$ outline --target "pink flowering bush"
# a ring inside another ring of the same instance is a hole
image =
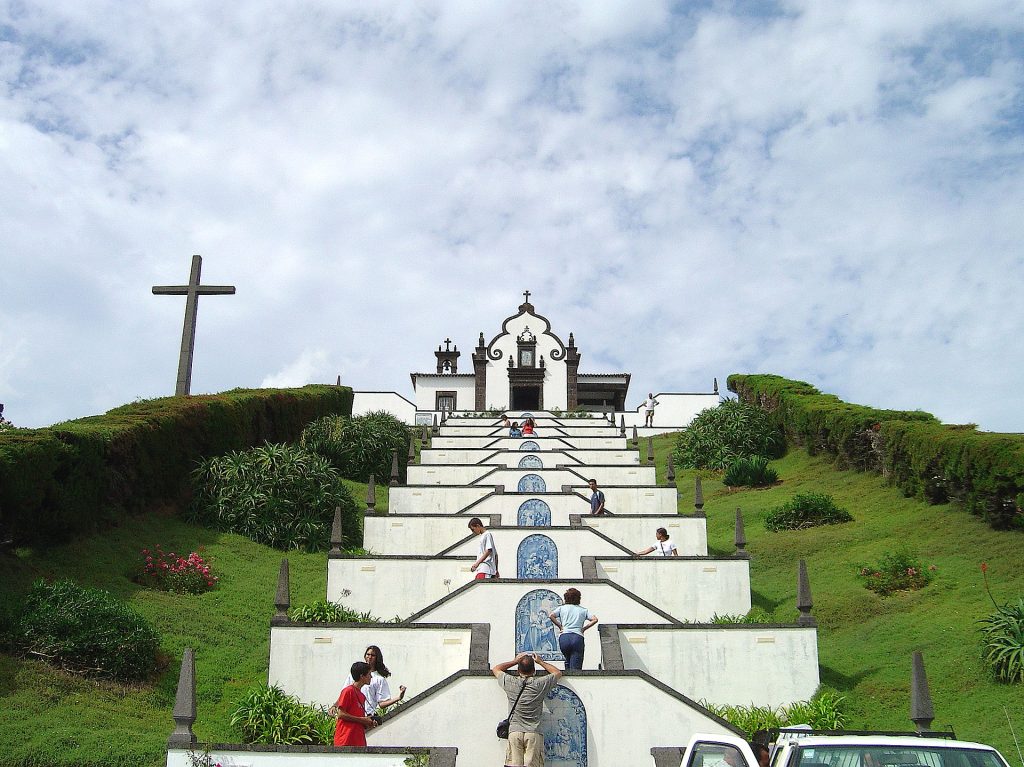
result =
[[[866,588],[882,596],[899,591],[920,589],[929,584],[936,569],[935,565],[922,566],[918,558],[905,549],[894,552],[890,552],[883,555],[878,565],[861,565],[858,574]]]
[[[199,594],[214,589],[219,579],[212,572],[210,563],[203,558],[199,552],[192,552],[185,557],[172,552],[164,552],[158,543],[154,550],[142,549],[143,563],[137,580],[145,586],[177,593]]]

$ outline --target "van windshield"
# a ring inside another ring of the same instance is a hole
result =
[[[897,746],[816,745],[798,747],[795,758],[789,767],[1008,767],[995,750],[989,749],[973,749],[953,746],[947,747],[901,745]]]

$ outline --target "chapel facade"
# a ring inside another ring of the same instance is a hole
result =
[[[597,412],[625,411],[630,373],[595,374],[579,373],[581,354],[575,343],[574,333],[570,332],[566,342],[552,332],[549,320],[536,312],[534,305],[529,301],[530,291],[524,291],[524,303],[519,305],[517,313],[504,319],[500,331],[488,342],[481,331],[470,358],[471,370],[458,371],[461,353],[449,338],[435,350],[436,371],[427,373],[411,373],[416,409],[420,411],[549,410],[555,409],[569,411],[580,407]]]

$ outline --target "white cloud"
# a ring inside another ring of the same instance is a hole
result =
[[[191,253],[204,254],[204,282],[237,285],[237,295],[201,301],[193,391],[335,379],[363,388],[408,390],[408,372],[432,367],[431,349],[447,335],[468,352],[480,330],[493,335],[526,287],[562,336],[574,330],[588,370],[629,369],[639,398],[649,390],[698,390],[732,372],[767,371],[803,378],[855,402],[927,409],[948,420],[974,420],[991,429],[1024,430],[1015,384],[1024,367],[1021,313],[1014,310],[1021,283],[1024,63],[1016,42],[1024,28],[1020,4],[1000,1],[715,3],[672,10],[670,3],[379,3],[360,11],[327,4],[218,6],[156,2],[143,8],[90,0],[8,8],[0,18],[0,103],[1,359],[18,358],[0,374],[0,399],[16,424],[37,425],[172,391],[184,300],[150,296],[149,286],[184,282]]]

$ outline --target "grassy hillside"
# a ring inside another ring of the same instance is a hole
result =
[[[711,475],[702,477],[710,547],[721,553],[732,553],[735,508],[742,508],[750,553],[753,603],[784,621],[796,619],[796,562],[802,558],[807,561],[819,630],[819,656],[822,684],[846,695],[851,728],[913,729],[908,717],[911,652],[923,651],[936,713],[935,729],[952,725],[959,737],[994,744],[1014,764],[1020,764],[1007,721],[1004,706],[1019,737],[1024,734],[1024,687],[994,683],[981,663],[975,621],[994,610],[984,589],[980,564],[987,561],[993,594],[999,603],[1024,595],[1024,571],[1020,566],[1021,533],[993,531],[981,520],[947,505],[932,506],[904,497],[875,474],[835,470],[826,458],[811,458],[801,449],[773,462],[782,483],[764,490],[732,491]],[[904,544],[919,555],[924,566],[936,565],[933,582],[923,590],[880,597],[864,588],[856,576],[860,564],[876,563],[883,554]],[[768,510],[802,491],[828,492],[855,517],[851,523],[802,531],[769,533],[762,522]],[[692,511],[695,471],[677,472],[681,511]],[[667,436],[655,441],[660,482],[664,479],[665,460],[674,441]]]
[[[744,510],[755,605],[788,622],[796,619],[796,559],[807,559],[819,627],[819,647],[823,683],[847,696],[852,727],[908,729],[910,652],[923,649],[935,704],[937,728],[952,723],[960,737],[995,744],[1013,764],[1019,764],[1002,708],[1006,707],[1017,731],[1024,735],[1024,688],[993,684],[980,663],[974,621],[992,610],[981,581],[980,562],[986,561],[997,601],[1024,594],[1024,574],[1019,567],[1021,534],[995,532],[976,519],[954,509],[905,499],[875,475],[835,471],[827,461],[795,451],[775,463],[783,482],[768,490],[731,492],[711,477],[704,480],[710,546],[717,552],[731,553],[735,507]],[[237,740],[228,723],[230,710],[252,683],[266,680],[269,632],[277,573],[282,554],[240,538],[184,525],[168,511],[157,511],[102,534],[46,551],[21,550],[0,556],[0,598],[10,600],[37,577],[69,577],[122,595],[159,628],[167,655],[167,670],[153,686],[133,688],[89,682],[53,670],[38,661],[0,656],[0,693],[6,706],[0,732],[0,765],[162,765],[182,647],[196,647],[199,716],[195,729],[201,740]],[[131,580],[141,549],[159,544],[181,552],[204,546],[222,580],[216,591],[196,597],[141,590]],[[855,577],[858,564],[872,562],[905,541],[936,569],[934,582],[922,591],[880,598],[863,588]],[[762,521],[767,509],[805,489],[829,492],[856,517],[854,523],[802,532],[766,533]],[[325,555],[290,554],[293,604],[312,601],[325,593]],[[691,511],[694,472],[679,472],[680,510]],[[655,442],[660,479],[673,438],[668,434]],[[365,499],[365,486],[353,485],[356,501]],[[386,488],[378,488],[379,508],[386,508]],[[374,611],[388,617],[386,605]]]

